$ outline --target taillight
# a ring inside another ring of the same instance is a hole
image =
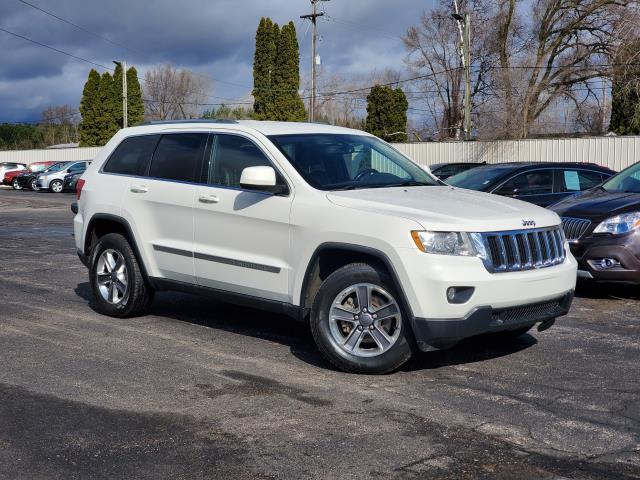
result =
[[[82,190],[85,183],[85,180],[80,178],[80,179],[77,180],[76,187],[76,197],[78,201],[80,199]]]

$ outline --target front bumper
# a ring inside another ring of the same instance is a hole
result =
[[[533,303],[506,308],[496,309],[489,307],[479,307],[463,318],[455,319],[438,319],[414,318],[412,325],[417,344],[420,350],[425,351],[436,349],[448,348],[463,339],[483,334],[514,330],[541,322],[546,327],[550,326],[555,318],[568,314],[573,298],[573,289],[559,297],[542,302]]]
[[[578,278],[606,282],[620,282],[640,284],[640,231],[635,231],[627,235],[605,236],[590,236],[570,243],[570,248],[578,263]],[[599,268],[596,263],[602,259],[611,259],[619,262],[619,266],[611,268]]]

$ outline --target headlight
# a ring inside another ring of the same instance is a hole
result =
[[[412,231],[411,234],[416,246],[423,252],[432,254],[465,256],[482,256],[483,252],[478,250],[480,248],[484,249],[481,241],[475,238],[475,234],[471,234],[464,232],[443,232],[421,231]]]
[[[601,233],[622,234],[640,228],[640,212],[633,212],[614,216],[604,221],[599,224],[594,231],[594,233]]]

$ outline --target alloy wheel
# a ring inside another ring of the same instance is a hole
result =
[[[377,285],[366,283],[359,283],[345,289],[337,295],[332,303],[329,315],[329,325],[332,338],[341,349],[348,353],[361,357],[372,357],[380,355],[389,350],[396,342],[400,335],[402,319],[401,311],[397,301],[385,290]]]
[[[118,251],[111,249],[106,249],[99,257],[96,270],[98,288],[102,297],[108,302],[114,305],[125,303],[129,295],[128,280],[128,274],[123,255]]]

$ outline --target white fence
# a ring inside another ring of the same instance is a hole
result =
[[[0,151],[0,162],[13,162],[29,164],[36,162],[53,161],[63,161],[92,160],[103,147],[86,147],[84,148],[72,148],[50,149],[29,150],[15,151]]]
[[[500,163],[517,161],[582,162],[595,163],[619,171],[635,163],[640,161],[640,136],[630,136],[626,137],[602,137],[567,139],[547,139],[481,142],[430,142],[393,144],[396,148],[420,164],[427,165],[450,162],[475,162]]]
[[[640,160],[640,135],[626,137],[601,137],[570,139],[551,139],[481,142],[429,142],[394,144],[395,147],[419,163],[425,165],[449,162],[475,162],[500,163],[516,161],[585,162],[595,163],[619,171]],[[39,161],[57,161],[90,160],[96,156],[102,147],[51,149],[16,151],[0,151],[0,162],[19,162],[28,164]]]

